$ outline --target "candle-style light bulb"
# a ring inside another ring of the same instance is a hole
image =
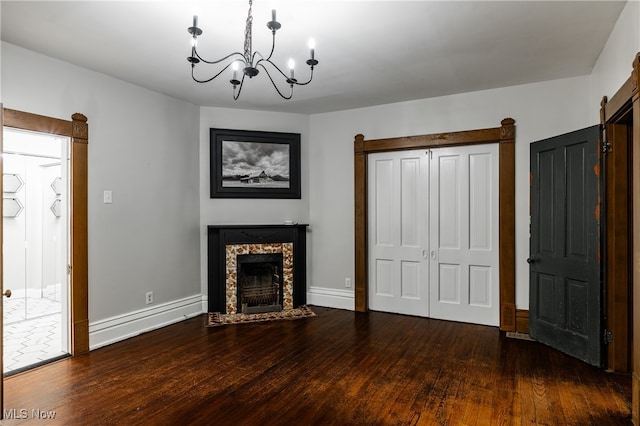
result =
[[[192,27],[188,29],[188,32],[192,35],[192,39],[191,42],[192,48],[196,48],[197,46],[197,37],[203,32],[197,27],[198,23],[198,17],[197,15],[193,15],[193,23]]]
[[[272,21],[276,21],[276,9],[272,9]]]
[[[237,80],[237,75],[239,67],[237,60],[232,63],[233,76],[232,77],[233,80]]]
[[[291,57],[288,62],[288,66],[290,70],[290,75],[293,80],[294,77],[294,71],[295,63],[293,59]]]
[[[315,59],[315,41],[312,37],[308,42],[308,46],[310,50],[310,57],[311,59]]]

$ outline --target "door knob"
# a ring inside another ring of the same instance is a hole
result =
[[[11,290],[9,289],[5,290],[2,294],[8,298],[10,298],[12,294]]]
[[[527,261],[527,263],[532,264],[536,262],[536,259],[534,258],[528,258]]]

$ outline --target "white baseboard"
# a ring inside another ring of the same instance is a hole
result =
[[[353,291],[327,288],[310,286],[307,292],[307,304],[311,305],[341,309],[350,310],[354,311],[354,295]]]
[[[89,332],[90,350],[92,350],[156,329],[202,314],[204,305],[202,295],[196,295],[139,310],[125,314],[94,322],[89,324]]]

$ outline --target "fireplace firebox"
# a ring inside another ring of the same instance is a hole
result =
[[[275,312],[283,310],[283,281],[282,276],[283,264],[282,253],[275,254],[246,254],[237,256],[237,297],[238,303],[237,312],[246,313],[254,313]]]

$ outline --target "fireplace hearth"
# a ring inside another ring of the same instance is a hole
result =
[[[307,225],[229,225],[229,226],[208,226],[208,298],[209,312],[218,312],[222,314],[248,313],[260,313],[294,309],[306,304],[306,229]]]

